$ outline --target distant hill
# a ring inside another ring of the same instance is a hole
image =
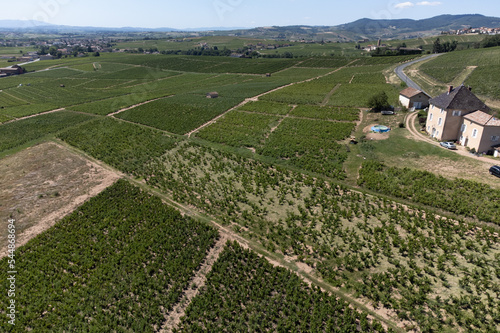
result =
[[[186,32],[209,31],[222,31],[243,29],[243,30],[248,28],[230,27],[203,27],[195,28],[177,29],[168,27],[154,28],[132,27],[120,27],[116,28],[106,27],[78,26],[56,25],[40,21],[20,20],[0,20],[0,30],[15,30],[45,32],[96,32],[100,31],[105,32],[107,31],[112,32],[168,32],[181,31]]]
[[[32,20],[0,20],[0,28],[9,29],[24,29],[36,27],[46,27],[51,26],[53,25],[44,22]]]
[[[400,37],[401,34],[409,34],[438,33],[441,31],[455,30],[467,27],[500,27],[500,18],[496,17],[489,17],[477,14],[466,14],[464,15],[442,15],[426,19],[417,20],[407,19],[381,20],[376,20],[365,18],[349,23],[337,26],[335,27],[341,31],[353,33],[358,36],[375,37]]]
[[[295,39],[305,38],[305,39],[349,41],[361,38],[376,39],[381,38],[386,39],[422,37],[438,34],[442,31],[454,30],[466,27],[500,27],[500,17],[490,17],[478,14],[465,14],[463,15],[442,15],[426,19],[417,20],[407,19],[379,20],[364,18],[353,22],[335,26],[310,26],[300,25],[248,28],[208,27],[200,28],[178,29],[165,27],[159,28],[123,27],[119,28],[99,27],[86,27],[55,25],[37,21],[5,20],[0,20],[0,30],[18,30],[44,32],[141,32],[204,32],[209,31],[219,35],[250,36],[256,38]]]

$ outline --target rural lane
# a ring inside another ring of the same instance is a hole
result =
[[[408,86],[418,90],[426,92],[421,88],[421,87],[412,80],[404,73],[404,69],[416,63],[432,58],[442,55],[442,53],[438,53],[440,54],[434,54],[415,60],[409,62],[401,65],[395,68],[395,72],[401,80],[405,82]]]

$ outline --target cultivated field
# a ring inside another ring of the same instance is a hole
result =
[[[494,332],[500,330],[500,250],[498,192],[487,183],[444,177],[420,169],[443,158],[460,163],[466,158],[413,139],[405,127],[404,115],[384,116],[366,112],[368,98],[384,90],[395,105],[401,85],[388,83],[384,71],[414,57],[381,57],[377,58],[315,57],[296,59],[239,59],[227,57],[107,54],[100,57],[70,58],[27,65],[34,73],[0,79],[0,121],[14,121],[0,125],[0,164],[3,220],[14,214],[20,234],[37,226],[33,216],[55,216],[47,226],[69,213],[48,230],[37,229],[29,235],[39,234],[16,251],[18,327],[34,331],[111,331],[178,332],[240,330],[329,332],[334,331]],[[388,124],[393,130],[380,137],[368,132],[372,124]],[[0,296],[0,314],[5,312],[8,298]],[[159,41],[136,41],[129,45],[153,45]],[[7,290],[6,271],[0,272],[3,288]],[[205,98],[212,91],[217,91],[219,98]],[[15,331],[3,321],[2,331]],[[44,115],[39,112],[64,108]],[[348,144],[355,137],[358,145]]]
[[[120,176],[89,161],[61,146],[53,143],[42,143],[0,160],[0,220],[6,221],[10,218],[15,218],[19,245],[24,244],[32,238],[52,226],[63,217],[71,212],[89,198],[96,195],[114,182]],[[6,256],[7,236],[7,229],[3,228],[0,234],[1,257]]]

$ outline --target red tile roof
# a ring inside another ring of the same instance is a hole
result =
[[[421,93],[425,93],[419,90],[415,89],[411,87],[408,87],[400,92],[400,95],[402,95],[409,98],[413,97]]]
[[[479,124],[479,125],[486,126],[499,126],[500,128],[500,119],[496,118],[493,116],[482,111],[475,111],[475,112],[465,115],[464,118]]]

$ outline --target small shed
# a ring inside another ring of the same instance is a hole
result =
[[[409,108],[422,109],[429,106],[429,101],[431,97],[424,92],[410,87],[409,87],[400,92],[399,100],[403,106]]]
[[[266,73],[266,77],[271,77],[271,73]]]
[[[219,96],[218,92],[208,92],[206,95],[207,98],[218,98]]]

